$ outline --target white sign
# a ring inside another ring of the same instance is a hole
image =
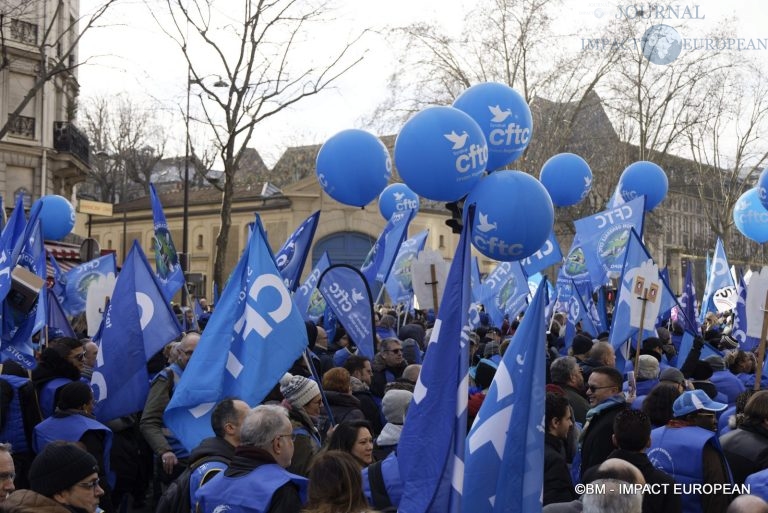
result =
[[[747,327],[747,336],[756,338],[760,338],[762,334],[766,296],[768,289],[768,266],[762,268],[759,272],[753,272],[747,287],[746,307]]]
[[[448,272],[448,265],[444,260],[440,253],[434,250],[424,250],[419,253],[417,258],[412,261],[411,269],[413,289],[420,308],[425,310],[432,309],[437,310],[442,297]],[[438,304],[434,305],[433,284],[437,287],[437,298]],[[433,281],[431,268],[434,264],[435,277]]]

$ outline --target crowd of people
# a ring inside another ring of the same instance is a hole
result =
[[[223,399],[214,406],[211,417],[212,436],[188,451],[166,426],[162,416],[202,336],[193,329],[168,346],[147,364],[153,377],[143,411],[102,424],[93,416],[94,398],[89,382],[99,349],[89,338],[54,338],[39,354],[37,367],[30,372],[7,360],[0,374],[0,511],[65,513],[138,511],[219,513],[223,511],[264,512],[351,513],[396,511],[404,490],[398,470],[398,445],[433,325],[427,315],[406,316],[382,307],[376,314],[377,353],[373,359],[363,356],[340,325],[329,336],[321,323],[306,322],[309,351],[290,368],[260,405],[249,405],[235,396]],[[729,333],[729,317],[711,315],[683,361],[678,361],[683,332],[675,322],[643,341],[638,354],[628,360],[629,373],[616,367],[616,355],[605,334],[579,332],[565,341],[565,316],[557,313],[547,335],[547,379],[542,496],[545,512],[768,512],[768,391],[755,386],[755,354],[741,350]],[[470,334],[470,387],[467,403],[469,428],[484,401],[520,319],[495,327],[481,314],[481,325]],[[189,327],[205,327],[194,318]]]

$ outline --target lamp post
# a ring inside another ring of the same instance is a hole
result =
[[[190,109],[191,87],[193,83],[200,84],[202,80],[214,75],[209,75],[196,79],[192,78],[191,73],[191,67],[188,67],[185,126],[185,153],[184,168],[182,230],[182,257],[179,262],[181,266],[186,280],[186,275],[189,270],[188,265],[189,261],[188,250],[189,220],[189,163],[191,146],[190,141]],[[229,87],[229,84],[222,80],[221,76],[215,75],[219,78],[212,86],[218,88]],[[181,302],[182,307],[187,306],[187,294],[182,293]]]

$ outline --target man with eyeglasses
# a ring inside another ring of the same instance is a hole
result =
[[[373,374],[370,388],[373,395],[381,399],[385,392],[386,384],[400,378],[403,372],[408,365],[403,356],[402,345],[401,341],[396,338],[385,338],[380,345],[380,351],[375,357],[372,363],[372,368]]]
[[[614,449],[612,442],[613,426],[615,417],[628,406],[622,391],[623,377],[618,370],[610,366],[596,367],[589,375],[586,394],[589,401],[590,407],[586,415],[586,421],[579,439],[581,460],[580,473],[581,477],[591,467],[603,463]]]
[[[2,511],[9,513],[30,513],[35,512],[58,513],[97,513],[100,499],[104,493],[98,477],[98,466],[95,458],[75,444],[67,442],[55,442],[48,445],[33,461],[29,471],[30,489],[18,490],[10,494],[2,504]]]
[[[293,428],[286,409],[275,405],[262,405],[253,409],[243,422],[240,435],[240,443],[228,468],[214,477],[204,486],[199,489],[195,497],[196,513],[209,513],[225,511],[276,513],[299,513],[307,499],[307,479],[287,471],[294,453]]]
[[[647,454],[654,466],[671,475],[677,484],[681,486],[683,511],[711,513],[725,511],[733,495],[721,493],[697,493],[694,485],[713,484],[729,484],[733,482],[727,463],[716,433],[716,413],[725,409],[728,405],[714,401],[702,390],[685,391],[673,404],[673,418],[664,426],[651,431],[651,446]]]

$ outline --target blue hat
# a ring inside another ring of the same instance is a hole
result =
[[[718,412],[728,408],[726,404],[721,403],[711,400],[709,396],[702,390],[687,391],[677,398],[673,404],[673,417],[679,418],[697,411],[702,410],[713,412]]]

